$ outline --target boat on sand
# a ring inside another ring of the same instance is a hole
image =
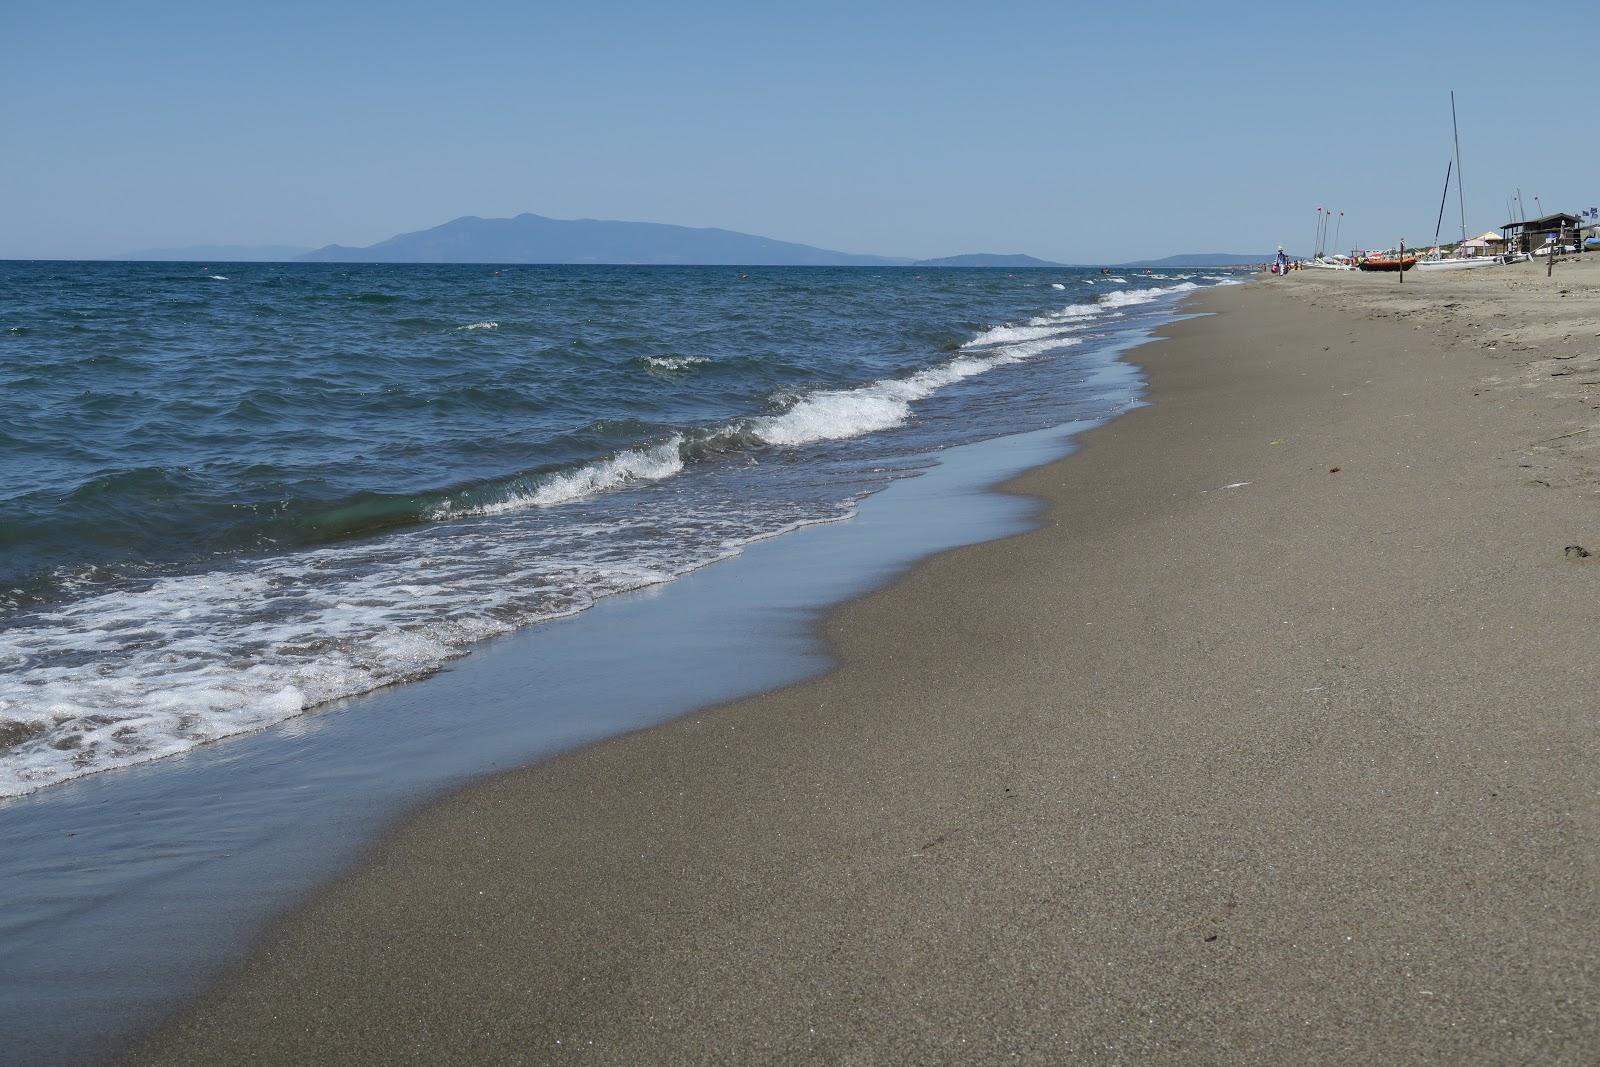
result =
[[[1435,255],[1422,258],[1416,262],[1418,269],[1427,272],[1471,269],[1496,265],[1500,260],[1496,257],[1483,256],[1479,257],[1448,257]]]
[[[1398,256],[1374,255],[1365,258],[1358,265],[1359,269],[1365,271],[1378,271],[1399,272],[1411,269],[1418,263],[1418,257],[1414,255],[1408,255],[1402,258]]]

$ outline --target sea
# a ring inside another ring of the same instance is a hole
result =
[[[584,611],[606,596],[665,583],[801,527],[849,519],[864,498],[927,469],[952,446],[1114,416],[1139,401],[1138,374],[1118,354],[1189,291],[1238,280],[1221,272],[973,269],[0,262],[0,799],[222,743],[371,692],[425,678],[493,637]]]

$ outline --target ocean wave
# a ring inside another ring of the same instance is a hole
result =
[[[902,378],[883,379],[852,388],[812,391],[791,399],[784,411],[772,415],[748,417],[722,426],[678,433],[657,444],[624,450],[608,457],[536,479],[521,479],[489,500],[449,500],[432,509],[427,518],[440,521],[557,506],[642,483],[660,481],[681,473],[692,459],[747,447],[790,447],[855,437],[900,426],[909,419],[913,403],[966,378],[1055,349],[1080,343],[1055,327],[1030,331],[1013,330],[1005,344],[974,355],[964,355]]]
[[[460,330],[470,331],[485,330],[495,330],[499,328],[499,323],[496,321],[480,321],[458,327],[456,328]]]
[[[491,501],[461,506],[446,502],[429,516],[436,521],[469,516],[488,516],[532,508],[545,508],[622,488],[630,484],[663,480],[684,470],[683,436],[675,435],[667,441],[650,447],[624,450],[613,456],[548,476],[532,485],[514,489]]]
[[[556,506],[636,484],[663,480],[679,473],[695,458],[754,446],[790,447],[850,438],[897,427],[911,418],[911,404],[961,380],[1053,350],[1078,344],[1076,320],[1100,313],[1102,309],[1091,305],[1071,305],[1026,326],[999,326],[980,332],[951,360],[900,378],[885,378],[850,388],[819,390],[791,397],[782,413],[738,419],[723,426],[685,430],[658,444],[624,450],[613,455],[531,481],[523,478],[488,500],[449,500],[435,507],[427,517],[436,521]],[[678,357],[644,357],[641,362],[678,364]],[[680,357],[685,362],[704,362],[694,357]]]
[[[1143,289],[1115,290],[1099,295],[1097,299],[1101,307],[1116,308],[1134,306],[1149,303],[1164,296],[1193,290],[1200,287],[1191,282],[1183,282],[1176,285]]]
[[[1032,341],[1053,337],[1065,337],[1083,328],[1083,324],[1070,317],[1041,316],[1022,326],[1008,325],[990,328],[960,347],[964,350],[973,350],[1007,344]]]
[[[910,419],[912,403],[957,382],[1009,363],[1018,362],[1048,350],[1076,343],[1074,339],[1055,337],[1003,346],[980,357],[965,355],[901,379],[885,379],[852,389],[819,391],[803,396],[784,413],[750,420],[747,426],[761,440],[771,445],[794,446],[829,440],[843,439],[897,427]]]
[[[672,372],[685,370],[693,366],[709,363],[709,359],[695,356],[673,357],[643,356],[639,358],[639,363],[648,369],[660,370]]]
[[[1057,290],[1065,290],[1066,286],[1062,283],[1051,283],[1051,288]]]
[[[738,417],[711,426],[664,426],[657,441],[633,445],[558,469],[500,475],[480,484],[383,492],[362,492],[336,497],[290,492],[275,497],[264,488],[247,512],[210,493],[207,484],[185,468],[121,470],[80,488],[74,499],[74,511],[99,510],[108,522],[119,519],[96,501],[169,499],[159,521],[176,529],[207,526],[226,547],[273,545],[301,550],[433,524],[554,507],[679,475],[693,463],[724,454],[852,438],[906,424],[916,402],[954,383],[1001,366],[1079,343],[1073,336],[1086,318],[1105,313],[1101,304],[1070,304],[1021,324],[1005,324],[977,332],[946,361],[905,376],[880,379],[860,385],[772,398],[776,413]],[[485,407],[509,408],[523,399],[520,391],[471,386],[427,399],[438,412],[469,412]],[[268,423],[290,407],[287,396],[260,390],[240,399],[231,415]],[[642,356],[635,361],[650,370],[674,372],[712,361],[697,356]],[[67,584],[58,574],[26,600],[49,599],[48,588],[64,594]],[[130,518],[149,525],[148,516]]]

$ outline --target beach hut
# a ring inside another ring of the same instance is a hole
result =
[[[1575,245],[1578,229],[1582,221],[1578,216],[1564,213],[1557,213],[1519,222],[1509,222],[1501,227],[1506,243],[1506,250],[1510,252],[1531,253],[1547,244]]]
[[[1493,257],[1499,255],[1503,251],[1506,241],[1497,233],[1491,231],[1460,243],[1457,249],[1457,254],[1463,258]]]

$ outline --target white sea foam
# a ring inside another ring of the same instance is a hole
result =
[[[1082,325],[1066,320],[1042,316],[1022,326],[1009,325],[991,328],[962,346],[964,351],[1026,341],[1031,341],[1049,337],[1066,336],[1075,331],[1082,329]]]
[[[657,369],[669,371],[681,371],[693,366],[710,362],[707,358],[690,356],[680,357],[648,357],[643,357],[642,361],[647,367]]]
[[[803,396],[783,413],[749,420],[748,429],[768,444],[790,446],[854,437],[903,425],[910,417],[913,403],[955,383],[1004,365],[1018,362],[1050,350],[1077,344],[1080,339],[1064,336],[1060,328],[1042,330],[1024,340],[1018,327],[1000,327],[983,333],[963,348],[981,349],[903,378],[884,379],[851,389],[818,391]],[[1013,335],[1000,340],[992,335],[1009,331]]]
[[[211,280],[224,281],[229,280],[227,277],[219,275],[210,275],[207,277]]]
[[[1051,283],[1051,288],[1057,290],[1065,290],[1066,286],[1062,283]]]
[[[575,522],[552,534],[547,523],[481,520],[417,529],[378,542],[311,551],[260,562],[251,569],[187,575],[96,595],[30,618],[28,626],[0,630],[0,719],[35,724],[39,735],[6,751],[0,762],[0,797],[20,795],[86,774],[180,754],[203,743],[280,724],[318,706],[432,673],[479,641],[528,624],[581,611],[603,596],[660,583],[739,552],[749,542],[850,514],[848,504],[832,515],[775,513],[753,518],[661,501],[636,507],[625,521]]]
[[[1099,302],[1102,307],[1117,308],[1140,305],[1152,302],[1164,296],[1193,290],[1200,287],[1191,282],[1182,282],[1176,285],[1143,289],[1115,290],[1100,295]]]
[[[498,321],[480,321],[458,327],[457,329],[470,331],[481,330],[493,330],[498,329],[499,325]]]
[[[895,427],[906,421],[915,392],[910,386],[902,391],[880,384],[873,387],[813,393],[803,398],[784,414],[753,419],[750,428],[761,440],[774,445],[794,446],[826,440],[847,438]]]
[[[440,514],[436,518],[495,515],[531,508],[545,508],[619,489],[631,483],[658,481],[679,473],[684,466],[681,450],[683,437],[675,435],[667,441],[653,447],[626,450],[611,457],[551,476],[525,491],[510,494],[500,500]]]

